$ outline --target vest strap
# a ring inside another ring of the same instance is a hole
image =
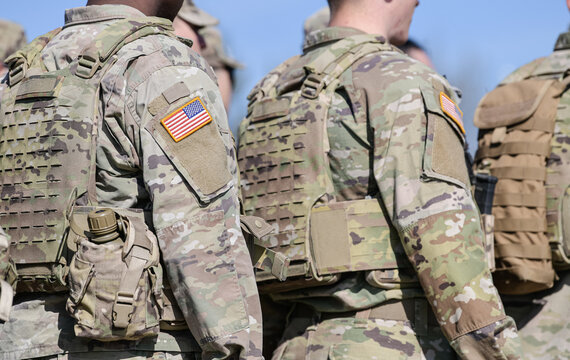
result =
[[[499,219],[495,218],[495,231],[512,232],[547,232],[547,223],[545,218],[541,219],[537,218],[523,219],[525,218],[517,218]]]
[[[545,156],[545,157],[550,155],[551,149],[550,144],[545,143],[527,142],[510,142],[508,143],[502,143],[501,145],[494,147],[480,147],[477,151],[475,158],[476,161],[489,157],[494,158],[503,155],[531,154]]]
[[[546,181],[546,168],[519,167],[497,167],[490,169],[492,175],[500,179],[528,180]]]
[[[546,192],[530,193],[503,193],[499,192],[495,194],[493,204],[496,206],[510,206],[533,207],[546,207]]]
[[[152,17],[141,19],[126,19],[118,21],[99,33],[91,44],[86,47],[78,58],[78,63],[76,75],[86,79],[90,78],[106,63],[109,58],[127,44],[143,37],[160,33],[167,31],[172,31],[172,24],[165,19]]]
[[[523,246],[520,244],[505,244],[501,245],[496,245],[495,250],[496,257],[501,258],[508,257],[512,257],[534,259],[551,259],[551,250],[549,246],[539,245],[532,245],[528,244]]]

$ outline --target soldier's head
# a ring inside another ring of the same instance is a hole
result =
[[[383,35],[392,43],[396,45],[402,45],[407,41],[409,29],[415,8],[419,4],[419,0],[328,0],[331,13],[331,17],[330,26],[339,26],[352,27],[363,31],[367,33],[374,33]]]
[[[201,53],[201,51],[205,46],[205,41],[203,37],[200,33],[200,29],[209,26],[217,25],[220,22],[216,18],[195,6],[192,0],[185,0],[173,23],[176,35],[192,40],[194,44],[193,48],[196,52]]]
[[[87,5],[119,4],[134,7],[143,13],[148,16],[155,16],[173,20],[178,12],[184,0],[88,0]]]
[[[25,45],[27,41],[25,33],[23,28],[18,24],[8,21],[0,20],[0,79],[5,71],[5,67],[4,60],[10,55]]]

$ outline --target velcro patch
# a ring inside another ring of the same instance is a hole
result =
[[[464,135],[465,131],[462,119],[463,113],[459,107],[444,93],[440,91],[440,104],[443,112],[449,116],[456,124],[459,128]]]
[[[212,121],[212,117],[204,105],[200,97],[196,97],[178,109],[171,113],[160,121],[175,142],[178,142]]]

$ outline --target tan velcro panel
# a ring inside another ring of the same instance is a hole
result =
[[[390,227],[380,206],[377,199],[369,199],[327,204],[329,205],[313,208],[310,221],[311,245],[316,269],[319,275],[325,275],[353,271],[358,271],[401,268],[396,259],[405,255],[399,239],[391,237]]]

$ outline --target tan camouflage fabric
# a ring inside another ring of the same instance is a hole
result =
[[[195,5],[193,0],[185,0],[177,16],[184,20],[190,24],[197,27],[214,26],[218,24],[219,20],[213,16],[203,10],[199,8]]]
[[[313,311],[309,315],[314,321],[308,324],[300,321],[294,310],[285,322],[281,312],[265,314],[266,321],[281,321],[282,343],[278,349],[285,349],[284,354],[274,353],[274,358],[358,358],[360,349],[389,350],[401,358],[425,358],[423,351],[432,348],[449,353],[452,348],[464,359],[485,359],[492,358],[515,359],[520,358],[520,349],[513,319],[506,317],[486,263],[480,215],[470,194],[463,154],[464,139],[457,123],[443,113],[439,100],[442,93],[454,100],[455,95],[446,80],[421,63],[415,61],[398,51],[386,51],[365,56],[341,75],[339,87],[327,115],[328,155],[334,188],[333,197],[338,202],[370,198],[379,199],[392,228],[393,238],[400,242],[406,253],[396,261],[411,265],[413,272],[386,271],[381,284],[375,283],[368,272],[343,273],[338,282],[293,291],[269,292],[273,300],[284,306],[305,305]],[[377,322],[378,318],[367,316],[361,328],[339,320],[331,323],[325,320],[335,318],[335,313],[356,312],[374,308],[390,300],[418,299],[426,298],[442,330],[439,336],[434,332],[424,340],[421,335],[427,325],[424,320],[407,327],[405,322]],[[361,34],[358,30],[343,28],[328,28],[309,34],[303,56],[271,72],[258,86],[277,77],[283,84],[299,75],[299,69],[323,52],[330,52],[330,59],[337,57],[335,44],[338,40]],[[240,136],[248,126],[263,126],[259,123],[241,123]],[[259,165],[252,159],[242,171]],[[279,326],[268,324],[276,333]]]
[[[24,29],[19,24],[9,21],[0,19],[0,61],[3,62],[11,54],[26,44],[27,41]]]
[[[558,271],[559,278],[552,289],[528,295],[503,297],[507,313],[512,315],[518,326],[525,359],[566,359],[570,358],[570,285],[569,270]],[[569,188],[570,170],[570,91],[565,91],[562,95],[557,111],[554,133],[551,143],[552,149],[547,164],[548,169],[547,178],[548,188],[547,209],[560,209],[560,212],[549,210],[547,214],[549,237],[562,237],[566,251],[570,242],[569,230],[570,218],[569,202],[570,196]],[[507,84],[531,78],[548,79],[561,77],[570,67],[570,33],[564,33],[559,36],[553,53],[523,66],[508,76],[501,84]]]
[[[74,337],[72,320],[65,311],[66,294],[21,294],[16,296],[9,321],[0,325],[0,358],[17,359],[67,354],[71,359],[75,354],[105,352],[113,359],[113,352],[131,351],[151,359],[154,353],[168,352],[170,357],[184,353],[197,358],[259,358],[261,353],[261,316],[258,297],[248,252],[240,229],[237,190],[237,172],[233,143],[222,102],[210,67],[187,46],[169,36],[151,35],[128,44],[119,51],[115,64],[102,78],[99,103],[100,132],[96,149],[96,202],[101,206],[143,209],[149,214],[148,226],[155,230],[161,251],[163,267],[190,331],[161,331],[157,337],[133,342],[122,341],[103,343]],[[48,71],[66,67],[101,30],[117,19],[144,17],[138,10],[123,5],[105,5],[76,8],[65,11],[66,27],[42,51],[41,58]],[[161,119],[198,96],[214,121],[177,143],[162,133]]]
[[[320,9],[316,12],[307,18],[304,24],[304,33],[305,37],[311,32],[317,30],[321,30],[327,27],[330,19],[330,10],[328,6],[327,6]]]

